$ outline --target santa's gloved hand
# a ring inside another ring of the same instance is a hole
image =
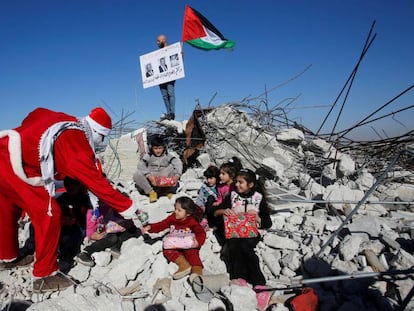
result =
[[[139,211],[138,204],[134,202],[133,202],[131,206],[126,210],[122,212],[119,212],[119,213],[123,218],[128,219],[132,219],[137,217],[137,211]]]
[[[147,212],[140,210],[137,214],[138,218],[141,222],[143,226],[144,226],[148,225],[149,221],[149,216]]]
[[[134,217],[133,219],[132,217],[132,220],[134,224],[134,225],[136,228],[141,229],[143,228],[143,224],[142,223],[139,219],[138,217]]]
[[[132,219],[136,227],[141,229],[149,223],[149,217],[147,212],[140,210],[139,209],[136,213],[136,217],[135,217]]]

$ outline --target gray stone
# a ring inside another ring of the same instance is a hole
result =
[[[272,248],[281,249],[297,250],[299,248],[299,244],[293,240],[287,237],[282,237],[275,235],[271,236],[267,234],[264,238],[264,243]]]

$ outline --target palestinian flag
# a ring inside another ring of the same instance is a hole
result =
[[[183,30],[182,37],[182,42],[186,42],[191,45],[195,47],[203,50],[224,49],[230,49],[235,46],[235,42],[227,40],[215,26],[196,10],[187,5],[186,6],[184,16]]]

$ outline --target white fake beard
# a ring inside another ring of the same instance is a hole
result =
[[[95,146],[101,144],[103,142],[104,138],[104,136],[95,131],[93,131],[92,134],[92,140]]]

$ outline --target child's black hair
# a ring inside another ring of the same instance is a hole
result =
[[[198,222],[200,222],[202,219],[202,213],[200,216],[199,210],[197,206],[191,198],[184,196],[183,196],[176,199],[175,204],[180,204],[181,208],[185,210],[187,215],[191,215],[195,217]]]
[[[65,188],[68,193],[73,194],[81,194],[86,193],[87,189],[81,182],[76,179],[70,178],[72,177],[65,176],[63,182]]]
[[[72,177],[65,176],[63,180],[63,183],[65,187],[66,188],[74,186],[80,186],[81,184],[81,182],[76,179],[70,178]]]
[[[160,146],[164,147],[164,150],[162,154],[167,154],[166,141],[165,137],[163,135],[159,134],[153,134],[149,139],[149,145],[148,143],[149,149],[149,153],[150,155],[154,155],[153,151],[153,147],[160,147]]]
[[[204,171],[203,176],[207,178],[216,178],[216,182],[220,181],[219,180],[220,171],[219,168],[213,165],[211,165]]]
[[[236,176],[236,177],[240,177],[244,179],[248,183],[253,183],[254,185],[250,192],[256,191],[262,194],[263,197],[259,209],[259,215],[262,220],[262,227],[266,228],[271,226],[271,221],[269,216],[271,211],[267,203],[265,187],[264,183],[264,179],[256,176],[256,173],[249,169],[242,168],[244,169],[240,169]]]
[[[230,178],[234,180],[238,171],[243,167],[239,158],[233,156],[228,162],[224,163],[220,166],[220,170],[222,170],[227,173],[230,177]]]
[[[157,134],[150,138],[150,146],[151,148],[154,147],[162,146],[165,147],[165,140],[163,136],[158,134]]]

